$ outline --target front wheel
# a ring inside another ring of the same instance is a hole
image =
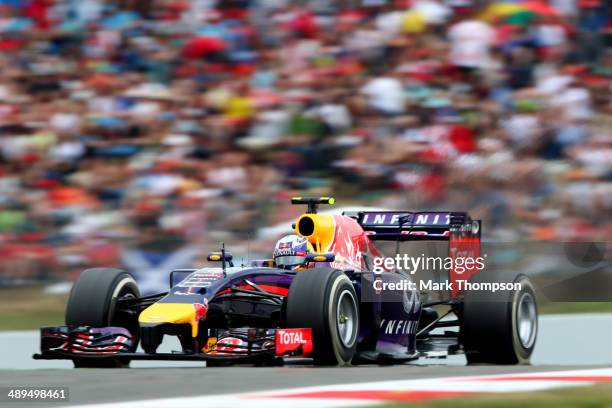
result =
[[[342,271],[326,268],[298,272],[292,283],[288,294],[286,311],[287,321],[287,327],[300,328],[311,328],[313,333],[313,357],[315,365],[344,365],[349,364],[355,354],[359,329],[359,307],[356,293],[350,280]]]
[[[463,302],[461,324],[461,336],[468,364],[528,364],[536,342],[538,326],[538,316],[536,298],[534,287],[528,278],[523,274],[514,275],[514,279],[506,274],[500,274],[490,277],[484,274],[481,276],[477,275],[470,281],[476,283],[515,283],[520,285],[519,289],[506,290],[494,292],[483,290],[466,291]]]
[[[111,268],[94,268],[83,271],[71,290],[66,309],[66,326],[80,326],[103,327],[113,326],[124,327],[132,333],[134,352],[136,348],[138,337],[138,324],[137,317],[118,313],[115,307],[117,299],[124,298],[138,298],[140,294],[137,284],[130,274],[122,270]],[[120,367],[129,365],[129,360],[116,358],[73,358],[75,367]]]

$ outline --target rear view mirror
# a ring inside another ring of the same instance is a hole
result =
[[[224,254],[220,251],[216,251],[208,254],[207,259],[207,261],[212,262],[220,262],[224,261],[228,263],[232,262],[233,258],[232,254],[229,252],[225,251]]]
[[[335,259],[335,254],[331,253],[326,253],[322,254],[308,254],[306,257],[306,262],[333,262]]]

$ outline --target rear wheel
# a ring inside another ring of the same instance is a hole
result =
[[[359,309],[357,297],[353,286],[348,277],[342,271],[325,268],[302,271],[298,273],[291,284],[287,300],[287,326],[297,328],[312,328],[313,334],[313,355],[314,363],[318,365],[342,365],[349,364],[355,354],[359,329]]]
[[[117,299],[126,298],[135,298],[141,296],[138,287],[133,277],[128,273],[119,269],[107,268],[93,268],[83,271],[71,290],[66,309],[66,326],[81,326],[102,327],[115,326],[127,328],[132,335],[134,352],[137,346],[138,338],[138,324],[137,317],[116,312],[116,305]],[[121,367],[129,365],[129,360],[118,358],[75,358],[73,360],[75,367]]]
[[[507,274],[501,274],[489,277],[486,273],[481,276],[477,275],[470,281],[476,283],[488,282],[507,283],[520,283],[520,289],[492,292],[487,290],[471,291],[466,291],[463,303],[462,312],[461,336],[468,364],[528,364],[536,342],[538,325],[538,316],[535,290],[529,279],[524,274],[515,275],[514,279],[509,278]]]

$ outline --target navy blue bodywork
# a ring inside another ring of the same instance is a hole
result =
[[[274,293],[287,295],[295,273],[308,273],[308,270],[294,272],[273,268],[227,268],[225,277],[221,268],[205,268],[197,270],[176,270],[171,275],[172,287],[167,296],[158,302],[180,302],[191,301],[195,303],[206,303],[209,308],[207,320],[216,327],[285,327],[281,307],[257,304],[248,299],[241,299],[230,289],[249,286],[247,281]],[[421,305],[418,291],[385,291],[384,296],[374,291],[374,281],[379,280],[384,283],[399,282],[408,278],[402,274],[388,272],[380,274],[350,270],[345,272],[353,284],[359,300],[360,310],[360,331],[357,350],[364,360],[378,359],[378,354],[397,359],[411,359],[417,357],[416,342],[416,335],[421,309]],[[198,282],[206,279],[206,275],[211,276],[211,282]],[[227,322],[227,314],[233,322]],[[232,310],[237,312],[232,316]]]

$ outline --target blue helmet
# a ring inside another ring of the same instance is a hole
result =
[[[282,238],[276,243],[273,254],[274,261],[277,267],[292,270],[304,265],[306,257],[310,251],[312,247],[308,240],[306,238],[291,234]]]

